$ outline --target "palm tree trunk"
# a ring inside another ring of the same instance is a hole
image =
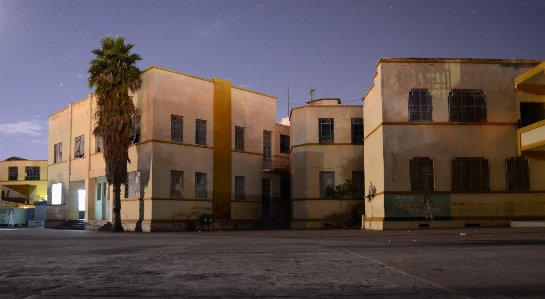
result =
[[[112,232],[123,232],[124,230],[121,222],[120,211],[121,209],[120,192],[121,191],[119,183],[115,183],[113,186],[113,218],[113,225],[111,229]]]

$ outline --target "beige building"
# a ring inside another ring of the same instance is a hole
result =
[[[23,207],[26,205],[31,205],[35,202],[47,199],[47,160],[28,160],[16,157],[12,157],[0,162],[0,185],[2,192],[1,203],[0,207]]]
[[[122,186],[121,215],[125,230],[162,231],[186,230],[205,214],[213,216],[213,229],[254,227],[259,224],[263,225],[289,223],[289,152],[284,151],[281,145],[289,134],[289,127],[275,123],[276,97],[234,86],[228,81],[216,78],[209,80],[157,67],[151,67],[142,72],[142,88],[132,97],[141,114],[128,154],[132,163],[128,164],[129,178],[126,187]],[[111,220],[111,202],[108,198],[112,191],[105,178],[105,167],[100,140],[91,134],[93,126],[92,114],[95,104],[94,96],[90,95],[81,101],[74,103],[50,116],[48,168],[49,182],[48,212],[46,226],[53,226],[68,219],[84,219],[88,222]]]
[[[363,110],[362,105],[341,105],[340,99],[329,99],[312,100],[304,106],[293,108],[290,117],[290,135],[292,143],[291,154],[291,169],[293,189],[292,194],[292,211],[291,228],[298,229],[332,227],[341,227],[344,213],[348,213],[350,218],[359,220],[363,209],[363,184],[364,180],[363,165]],[[361,193],[353,199],[340,201],[332,198],[326,198],[324,189],[328,186],[334,186],[344,183],[346,179],[350,179],[361,186]]]
[[[545,138],[543,109],[545,101],[543,66],[542,61],[524,60],[464,59],[412,59],[380,58],[373,84],[364,98],[364,132],[366,147],[364,156],[366,193],[364,229],[393,229],[426,227],[507,226],[511,220],[545,220],[545,160],[541,160]]]

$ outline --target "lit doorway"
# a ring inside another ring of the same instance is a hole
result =
[[[79,215],[79,219],[84,219],[85,217],[86,196],[86,192],[84,189],[80,189],[77,193],[78,207]]]

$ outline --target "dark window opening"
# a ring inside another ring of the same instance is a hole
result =
[[[245,151],[244,150],[244,127],[235,126],[235,150]]]
[[[476,89],[453,89],[449,94],[448,100],[449,104],[449,122],[487,122],[487,114],[486,99],[483,91]]]
[[[290,150],[290,136],[280,134],[280,153],[284,153],[289,154]]]
[[[75,158],[79,158],[84,157],[84,149],[85,137],[84,135],[80,135],[82,136],[75,137],[74,156]]]
[[[171,115],[171,141],[179,142],[183,142],[183,120],[182,116],[175,115]]]
[[[319,143],[334,143],[334,119],[332,118],[319,118]]]
[[[363,144],[364,132],[363,122],[363,118],[352,118],[351,121],[351,138],[352,144]]]
[[[206,120],[197,119],[196,122],[196,132],[195,143],[199,145],[206,145]]]
[[[40,180],[40,167],[36,167],[30,166],[29,167],[25,167],[25,180]]]
[[[410,184],[411,190],[434,190],[434,160],[427,157],[416,157],[410,160]]]
[[[138,115],[133,119],[133,126],[134,128],[132,134],[131,133],[130,143],[133,144],[140,142],[141,138],[141,117],[142,116]]]
[[[463,191],[467,191],[490,190],[489,177],[489,160],[481,157],[455,157],[451,162],[451,169],[452,181],[451,190]]]
[[[170,197],[181,198],[183,197],[183,171],[181,171],[171,170],[171,176],[170,193]]]
[[[512,157],[506,160],[506,190],[530,190],[529,164],[529,160],[522,157]]]
[[[355,193],[354,198],[360,198],[358,199],[364,198],[364,172],[362,171],[353,171],[352,174],[352,182],[356,185],[358,186],[358,190],[356,194]]]
[[[521,113],[520,123],[521,127],[527,126],[545,119],[545,103],[526,103],[520,102],[520,115]]]
[[[19,180],[18,179],[18,167],[9,167],[8,170],[8,180],[13,181]]]
[[[432,122],[432,99],[430,94],[427,89],[412,89],[409,93],[408,105],[409,111],[409,121],[414,122]]]

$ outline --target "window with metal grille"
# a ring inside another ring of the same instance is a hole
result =
[[[207,174],[205,173],[196,172],[195,175],[195,198],[207,198]]]
[[[206,121],[204,120],[197,119],[196,122],[196,132],[195,143],[199,145],[206,145]]]
[[[235,150],[245,151],[244,150],[244,127],[235,126]]]
[[[127,182],[125,185],[125,198],[139,198],[140,196],[140,173],[141,172],[138,171],[134,172],[129,172],[127,176]]]
[[[40,167],[32,166],[29,166],[25,167],[25,180],[40,180]]]
[[[483,91],[478,89],[454,89],[449,92],[448,103],[449,101],[449,122],[486,122],[487,118],[486,98]]]
[[[356,185],[358,186],[358,190],[356,194],[355,193],[354,198],[363,198],[365,190],[364,189],[364,172],[362,171],[353,171],[352,174],[352,182]]]
[[[84,157],[84,150],[85,137],[84,135],[80,135],[82,136],[75,137],[74,156],[74,158],[79,158]]]
[[[245,194],[245,177],[243,176],[235,176],[235,199],[238,200],[244,200],[246,199]]]
[[[327,187],[330,186],[334,188],[335,188],[335,173],[333,172],[321,172],[319,173],[320,191],[320,198],[325,198],[325,192]]]
[[[451,171],[452,181],[451,190],[467,191],[490,190],[489,177],[489,160],[481,157],[455,157],[451,162]]]
[[[319,143],[333,143],[334,141],[334,119],[332,118],[319,118]]]
[[[284,153],[289,154],[290,150],[290,136],[280,134],[280,153]]]
[[[411,190],[434,190],[434,160],[427,157],[416,157],[410,160],[410,184]]]
[[[18,180],[18,167],[9,167],[8,170],[8,180],[12,181],[17,180]]]
[[[57,163],[62,162],[62,142],[54,145],[54,163]]]
[[[136,115],[134,119],[133,120],[133,124],[134,128],[131,136],[130,143],[133,144],[140,142],[141,138],[141,115]]]
[[[272,169],[272,154],[271,147],[272,143],[271,138],[271,131],[268,131],[264,130],[263,133],[263,169]]]
[[[529,164],[529,160],[522,157],[511,157],[508,159],[506,159],[506,190],[530,190]]]
[[[428,89],[412,89],[409,93],[408,103],[409,117],[409,121],[414,122],[432,122],[432,101],[431,96]]]
[[[171,115],[171,141],[179,142],[183,142],[183,120],[182,116],[175,115]]]
[[[171,170],[171,176],[170,193],[170,197],[181,198],[183,197],[183,171],[181,171]]]
[[[351,138],[352,144],[363,144],[364,133],[363,122],[363,118],[352,118],[351,121]]]
[[[103,138],[101,136],[97,136],[99,137],[96,137],[97,141],[97,152],[102,152],[104,151],[103,142]]]

